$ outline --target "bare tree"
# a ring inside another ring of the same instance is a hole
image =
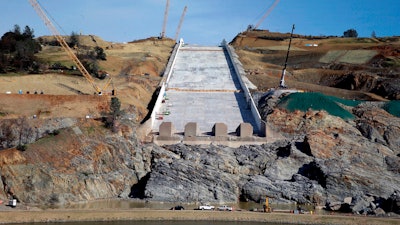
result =
[[[19,117],[16,121],[17,128],[19,133],[18,136],[19,136],[18,147],[16,147],[20,150],[26,150],[26,147],[23,146],[28,143],[29,143],[29,139],[34,135],[33,129],[29,126],[28,121],[26,117]]]

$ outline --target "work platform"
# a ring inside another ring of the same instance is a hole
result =
[[[239,125],[250,124],[253,129],[252,133],[258,135],[260,131],[260,126],[254,116],[254,103],[251,105],[248,88],[243,85],[237,66],[232,58],[232,54],[226,46],[220,47],[208,47],[184,45],[181,43],[174,53],[167,69],[165,80],[161,93],[158,100],[161,101],[156,106],[153,113],[152,128],[152,133],[157,134],[160,130],[160,125],[164,123],[172,124],[173,131],[172,136],[175,134],[184,136],[185,126],[190,123],[195,123],[199,132],[199,137],[210,136],[215,135],[215,124],[226,124],[226,134],[237,134]]]

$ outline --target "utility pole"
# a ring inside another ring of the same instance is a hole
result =
[[[287,65],[289,54],[290,49],[291,45],[292,38],[295,27],[295,25],[293,24],[291,33],[289,43],[286,57],[283,71],[282,72],[280,83],[279,87],[282,88],[286,88],[284,79],[286,71]]]

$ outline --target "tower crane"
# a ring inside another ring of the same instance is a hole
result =
[[[187,6],[185,6],[179,22],[176,32],[174,40],[176,41],[178,38],[181,28],[184,18],[186,14],[187,8]]]
[[[281,0],[275,0],[271,6],[272,7],[269,7],[265,14],[262,17],[255,26],[251,25],[248,26],[248,30],[256,30],[268,16],[280,1]]]
[[[28,0],[35,10],[36,12],[43,21],[47,27],[55,37],[61,46],[67,53],[70,58],[76,65],[79,70],[86,79],[92,86],[95,90],[97,94],[101,95],[103,90],[99,87],[96,84],[93,78],[80,61],[69,46],[51,21],[46,14],[40,5],[37,0]],[[109,78],[110,80],[106,83],[107,87],[111,81],[111,77]]]
[[[163,25],[161,35],[160,37],[161,39],[165,37],[167,22],[168,18],[168,14],[169,10],[170,0],[167,0],[166,6],[165,10],[164,17]]]

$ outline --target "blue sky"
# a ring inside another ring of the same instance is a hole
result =
[[[370,37],[374,30],[378,37],[400,35],[400,0],[281,0],[275,8],[258,28],[278,32],[290,32],[292,24],[296,25],[295,33],[306,35],[334,35],[341,36],[345,30],[352,28],[356,29],[360,37]],[[71,31],[97,35],[108,41],[121,42],[126,42],[160,35],[162,28],[166,0],[38,0],[60,26],[59,30],[63,34],[70,35]],[[256,24],[275,0],[170,0],[170,7],[166,33],[168,37],[174,37],[183,8],[187,4],[188,10],[180,34],[183,39],[188,43],[204,45],[217,45],[224,39],[230,41],[240,32],[245,30],[249,24]],[[0,35],[12,29],[15,23],[23,28],[26,24],[35,30],[35,36],[49,35],[50,31],[46,27],[27,0],[0,0],[1,15],[0,22]]]

